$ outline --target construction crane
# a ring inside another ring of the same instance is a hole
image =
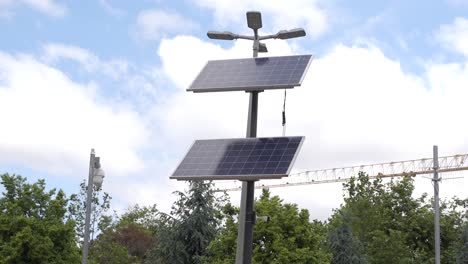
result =
[[[394,177],[413,176],[425,174],[430,174],[434,172],[433,158],[426,158],[422,159],[363,165],[357,166],[316,170],[312,170],[289,174],[291,176],[278,180],[264,180],[256,182],[255,189],[306,185],[339,182],[343,182],[348,181],[352,176],[357,176],[359,172],[364,172],[371,178],[383,178]],[[439,173],[468,170],[468,154],[460,154],[451,156],[439,157]],[[241,183],[237,181],[220,181],[216,183],[217,192],[230,191],[241,191]]]

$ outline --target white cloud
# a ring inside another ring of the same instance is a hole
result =
[[[468,5],[468,1],[466,0],[448,0],[448,3],[454,6],[459,7],[467,7]]]
[[[63,17],[66,13],[66,8],[62,5],[57,3],[53,0],[21,0],[26,4],[30,6],[30,7],[38,10],[51,16],[59,17]]]
[[[45,59],[50,62],[54,62],[64,58],[74,60],[82,64],[88,68],[96,68],[98,63],[98,58],[87,50],[76,46],[60,44],[52,43],[44,46],[45,55]]]
[[[439,32],[436,33],[436,38],[447,48],[453,51],[458,52],[468,57],[468,19],[460,17],[457,17],[452,24],[446,25],[441,25]]]
[[[179,36],[172,39],[166,39],[161,41],[159,52],[163,65],[163,71],[174,83],[180,89],[170,96],[161,104],[154,107],[153,116],[160,128],[157,132],[157,136],[160,150],[168,152],[168,156],[181,155],[191,141],[196,138],[219,137],[237,137],[245,134],[246,114],[248,98],[244,93],[216,93],[192,94],[185,91],[204,65],[207,60],[246,57],[251,56],[251,43],[244,41],[237,41],[232,48],[226,50],[217,45],[210,43],[204,42],[194,37],[184,36]],[[290,54],[292,50],[282,41],[268,43],[269,49],[274,52],[285,54]]]
[[[14,14],[11,10],[12,7],[14,3],[12,0],[0,0],[0,18],[11,18]]]
[[[296,169],[318,169],[426,157],[430,157],[432,144],[439,144],[442,153],[451,154],[466,152],[468,139],[464,132],[468,126],[459,121],[463,112],[463,100],[468,95],[463,88],[468,81],[468,70],[464,64],[428,64],[425,74],[418,76],[403,72],[398,62],[387,57],[375,46],[370,44],[359,47],[336,46],[323,56],[314,60],[302,86],[289,91],[287,105],[288,135],[306,135],[306,140],[296,165]],[[184,185],[179,182],[171,181],[167,178],[192,141],[198,138],[244,137],[245,133],[248,96],[244,93],[230,93],[196,94],[184,92],[208,59],[221,59],[251,56],[251,43],[247,41],[235,41],[232,47],[225,49],[218,45],[189,36],[179,36],[162,40],[158,52],[162,62],[158,75],[170,79],[177,88],[146,113],[145,120],[152,125],[147,135],[142,141],[152,152],[152,161],[144,160],[145,168],[134,183],[128,178],[107,183],[106,188],[122,204],[138,203],[145,204],[157,202],[162,210],[168,211],[173,197],[169,192]],[[330,212],[330,208],[339,206],[341,184],[329,186],[275,189],[274,193],[291,202],[299,202],[301,207],[315,208],[314,216],[324,219]],[[282,91],[269,91],[260,94],[259,136],[281,136],[281,125]],[[66,58],[72,59],[91,69],[103,62],[90,52],[79,47],[65,48],[58,45],[46,52],[51,62]],[[285,55],[294,53],[286,41],[268,41],[269,56]],[[314,189],[315,195],[305,202],[301,198],[304,192]],[[101,155],[107,163],[109,153]],[[238,202],[237,196],[233,194],[233,202]],[[128,188],[119,188],[123,183]],[[321,199],[328,199],[325,204]]]
[[[9,6],[14,3],[13,2],[12,0],[11,0],[0,0],[0,10]]]
[[[233,42],[234,46],[228,49],[224,49],[220,46],[212,43],[206,42],[195,37],[189,36],[178,36],[171,39],[162,39],[158,53],[164,66],[163,70],[179,88],[186,89],[209,59],[217,59],[239,58],[248,57],[252,57],[252,45],[250,41],[241,40]],[[265,42],[269,50],[269,55],[280,54],[291,54],[292,51],[285,41],[267,41]]]
[[[119,17],[123,16],[127,13],[124,10],[113,6],[108,0],[99,0],[99,4],[109,13],[114,16]]]
[[[0,18],[10,18],[14,15],[12,11],[10,10],[9,9],[10,4],[11,6],[12,1],[8,0],[0,0]]]
[[[58,43],[50,43],[46,45],[45,44],[44,49],[43,60],[48,63],[55,63],[61,60],[65,59],[75,61],[82,65],[85,70],[93,73],[97,72],[102,73],[114,79],[119,79],[123,74],[127,73],[129,65],[126,61],[122,60],[118,60],[102,61],[95,55],[89,51],[80,47],[75,46],[71,45],[67,45]]]
[[[57,3],[53,0],[23,0],[25,3],[33,8],[52,16],[63,17],[66,13],[66,8],[62,5]]]
[[[53,43],[44,47],[43,63],[31,57],[0,54],[0,121],[5,129],[0,130],[0,158],[7,162],[14,162],[37,169],[70,174],[85,170],[89,149],[95,146],[110,177],[121,176],[119,180],[106,181],[106,190],[123,203],[157,203],[162,206],[170,206],[170,191],[182,184],[168,179],[169,174],[194,139],[209,138],[243,137],[245,133],[248,95],[244,93],[193,94],[184,91],[208,59],[251,57],[251,42],[239,40],[227,48],[189,36],[161,39],[158,55],[162,62],[162,68],[154,71],[156,78],[169,78],[177,87],[142,117],[133,111],[104,103],[95,93],[95,84],[81,84],[74,82],[58,70],[50,66],[65,59],[77,62],[90,72],[102,72],[111,76],[126,75],[128,66],[124,63],[113,66],[112,61],[104,61],[87,50],[76,46]],[[296,165],[300,169],[315,169],[417,158],[431,156],[432,144],[439,144],[441,152],[448,154],[465,152],[468,146],[467,123],[463,122],[468,70],[467,64],[428,64],[426,73],[418,76],[404,72],[398,62],[385,56],[378,47],[371,45],[358,47],[337,45],[321,57],[314,60],[303,85],[288,92],[287,109],[287,135],[306,135],[306,140]],[[341,186],[307,188],[273,190],[289,201],[302,202],[301,207],[335,206],[339,203]],[[281,136],[282,91],[269,91],[260,94],[259,136]],[[240,1],[241,8],[229,11],[227,7],[234,3],[218,1],[217,13],[235,20],[234,15],[244,20],[245,10],[250,4]],[[158,20],[149,20],[147,38],[151,39],[164,37],[166,31],[180,31],[180,28],[170,29]],[[268,56],[293,54],[294,50],[286,41],[267,41],[269,51]],[[141,159],[139,149],[151,150],[151,161]],[[277,7],[263,14],[274,19],[279,11]],[[138,86],[145,82],[137,78],[132,81]],[[146,82],[145,89],[150,90],[157,88]],[[315,194],[304,201],[305,192]],[[145,32],[143,21],[140,28]]]
[[[136,23],[138,28],[139,34],[142,38],[149,40],[155,40],[160,38],[169,34],[173,34],[183,32],[189,32],[199,26],[196,23],[187,18],[183,17],[177,13],[159,10],[155,9],[142,11],[138,14]]]
[[[56,2],[55,0],[21,0],[17,1],[7,0],[0,0],[0,17],[5,16],[11,16],[14,14],[11,10],[14,5],[20,3],[29,6],[29,7],[37,10],[50,16],[57,17],[62,17],[66,15],[67,10],[65,6]]]
[[[95,148],[106,172],[105,188],[115,199],[115,209],[122,209],[133,203],[151,204],[157,201],[160,208],[168,212],[173,198],[171,192],[180,184],[168,180],[168,173],[172,168],[173,163],[159,160],[159,150],[151,149],[159,139],[151,135],[151,129],[159,129],[158,125],[141,114],[148,105],[153,105],[164,98],[165,93],[158,88],[166,78],[163,74],[154,69],[143,67],[136,68],[125,61],[114,60],[104,61],[90,51],[77,46],[53,43],[44,46],[40,59],[25,55],[15,56],[0,52],[0,123],[10,128],[0,131],[0,158],[3,163],[32,169],[38,173],[69,178],[69,182],[77,181],[87,174],[88,157],[90,148]],[[66,60],[76,62],[78,71],[83,70],[89,72],[90,83],[75,83],[55,66]],[[105,87],[100,87],[93,79],[96,73],[118,80],[122,87],[113,87],[112,90],[121,89],[117,98],[103,94]],[[131,109],[138,109],[138,113]],[[156,187],[158,192],[154,194]]]
[[[147,136],[145,124],[138,114],[129,109],[107,104],[99,96],[93,84],[82,84],[76,83],[67,78],[62,72],[44,64],[29,56],[13,56],[0,52],[0,122],[2,126],[0,133],[0,157],[3,162],[24,166],[41,171],[71,176],[86,175],[86,167],[89,151],[93,146],[103,158],[103,163],[110,176],[121,176],[140,171],[145,167],[142,159],[138,154],[138,150],[144,146]]]
[[[330,54],[313,62],[303,86],[289,92],[287,105],[289,133],[306,135],[308,139],[306,145],[315,150],[306,154],[316,157],[324,153],[312,146],[316,144],[324,146],[322,150],[328,153],[323,157],[328,163],[321,165],[319,159],[308,165],[315,168],[338,162],[335,151],[343,151],[342,156],[350,162],[349,156],[353,156],[359,162],[358,155],[349,155],[358,146],[369,152],[373,151],[373,145],[384,145],[390,147],[402,137],[407,138],[412,136],[406,131],[402,131],[401,126],[410,127],[417,124],[414,119],[405,114],[416,106],[426,110],[427,101],[432,99],[427,93],[422,80],[414,76],[404,74],[401,70],[399,64],[387,58],[375,47],[365,48],[338,46]],[[176,94],[167,105],[168,109],[161,111],[168,118],[162,127],[179,128],[167,134],[175,139],[199,137],[222,136],[226,133],[230,136],[244,136],[247,96],[243,93],[194,94],[184,92]],[[238,41],[230,50],[224,50],[218,46],[188,37],[179,37],[162,41],[159,52],[162,59],[165,72],[180,87],[185,90],[207,60],[211,58],[242,57],[249,57],[250,43]],[[283,91],[272,91],[260,94],[259,134],[267,136],[280,134],[281,130],[280,122]],[[180,52],[185,44],[199,51],[195,54]],[[291,50],[286,46],[276,49],[281,54],[290,54]],[[398,126],[388,126],[393,117],[400,120]],[[365,132],[361,130],[360,120],[366,120]],[[422,116],[418,122],[428,121]],[[414,97],[424,99],[413,101]],[[186,120],[182,124],[177,120]],[[342,129],[346,126],[346,134]],[[396,103],[400,107],[393,107]],[[274,50],[276,45],[271,45]],[[205,130],[210,126],[210,131]]]
[[[197,5],[214,10],[217,24],[222,27],[227,27],[231,24],[240,25],[244,27],[246,23],[245,12],[249,10],[254,10],[262,12],[263,22],[264,28],[268,31],[276,31],[282,29],[288,29],[298,27],[304,27],[309,36],[316,37],[320,36],[326,32],[329,26],[326,12],[318,6],[317,1],[305,0],[276,1],[250,0],[226,0],[222,1],[212,0],[202,0],[200,1],[192,1]]]
[[[287,135],[306,135],[306,140],[295,166],[298,170],[329,168],[431,157],[432,145],[438,144],[442,155],[464,153],[468,147],[468,123],[459,121],[464,118],[465,100],[468,96],[465,86],[468,81],[468,67],[464,64],[428,64],[426,72],[420,76],[404,72],[397,61],[387,58],[377,46],[352,46],[336,45],[330,52],[313,61],[302,86],[288,92],[287,109]],[[250,57],[250,43],[238,41],[229,50],[192,37],[179,37],[163,40],[160,45],[159,54],[163,63],[163,70],[181,90],[168,99],[166,103],[154,107],[153,114],[161,128],[156,133],[160,143],[159,148],[171,157],[167,162],[175,165],[194,139],[241,137],[245,135],[248,95],[240,92],[192,94],[184,91],[208,59],[223,58]],[[283,91],[268,91],[260,94],[258,136],[281,136],[281,115]],[[315,188],[316,194],[307,201],[302,201],[302,206],[312,208],[322,205],[319,196],[334,199],[328,192],[332,189],[341,190],[340,184],[329,188]],[[291,54],[291,49],[283,42],[272,41],[269,46],[280,54]],[[286,198],[297,202],[296,190],[286,188],[275,192]],[[337,207],[342,196],[335,192],[335,200],[328,203]]]

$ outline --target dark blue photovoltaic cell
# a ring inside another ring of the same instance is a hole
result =
[[[174,179],[184,180],[201,179],[256,179],[279,178],[287,176],[300,147],[304,137],[276,137],[272,138],[253,138],[231,139],[199,140],[195,141],[183,160],[170,178]]]
[[[299,55],[297,56],[287,56],[223,60],[209,61],[191,85],[187,91],[200,92],[237,91],[250,91],[272,89],[292,88],[295,86],[300,86],[304,75],[307,70],[313,55]]]

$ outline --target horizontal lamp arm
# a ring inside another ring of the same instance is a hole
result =
[[[278,38],[278,34],[275,34],[271,35],[259,36],[259,40],[274,39]]]
[[[254,37],[252,36],[240,35],[236,35],[236,39],[243,39],[250,40],[254,40]]]

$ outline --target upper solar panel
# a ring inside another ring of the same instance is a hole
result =
[[[312,55],[300,55],[296,56],[267,57],[209,61],[191,85],[187,91],[200,92],[242,91],[260,91],[268,89],[277,89],[292,88],[295,86],[300,86],[304,76],[312,59]]]
[[[304,137],[274,137],[272,138],[252,138],[230,139],[196,140],[184,158],[170,178],[180,180],[217,180],[234,179],[243,180],[274,179],[283,177],[288,175],[304,139]]]

